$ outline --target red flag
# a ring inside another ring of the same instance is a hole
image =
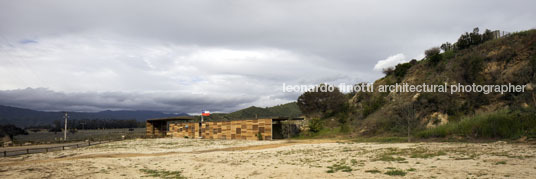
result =
[[[210,116],[210,112],[206,110],[204,111],[203,111],[201,115],[204,116]]]

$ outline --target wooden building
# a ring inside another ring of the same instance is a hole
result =
[[[192,138],[217,139],[232,139],[255,140],[267,140],[287,138],[296,135],[299,131],[299,127],[295,127],[302,124],[299,122],[304,120],[301,118],[270,118],[254,119],[238,120],[216,121],[206,121],[202,123],[192,117],[186,116],[188,117],[178,117],[155,119],[147,120],[146,126],[147,128],[147,135],[153,137],[169,137]]]

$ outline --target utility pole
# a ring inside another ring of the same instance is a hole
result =
[[[64,141],[68,140],[67,139],[67,128],[68,114],[67,112],[64,112],[64,118],[65,122],[64,129]]]

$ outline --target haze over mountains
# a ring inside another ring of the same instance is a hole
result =
[[[6,106],[0,105],[0,124],[13,124],[20,127],[24,127],[40,125],[48,125],[53,123],[53,121],[63,119],[63,112],[47,112],[28,109]],[[189,114],[183,113],[178,113],[174,114],[155,111],[131,111],[125,110],[115,111],[105,110],[107,111],[93,112],[69,112],[70,119],[117,119],[121,120],[126,119],[134,119],[138,121],[143,121],[147,119],[154,118],[168,117],[175,116],[183,116]]]
[[[41,125],[50,125],[56,120],[62,120],[64,114],[61,112],[48,112],[0,105],[0,124],[13,124],[20,127],[36,126]],[[288,103],[264,108],[252,106],[230,113],[215,113],[208,117],[206,117],[206,120],[219,119],[242,119],[260,117],[258,118],[269,117],[298,117],[303,114],[295,102]],[[141,110],[120,110],[116,111],[106,110],[105,111],[95,112],[69,112],[70,119],[103,119],[126,120],[134,119],[138,121],[143,121],[154,118],[161,118],[177,116],[187,116],[190,114],[184,113],[168,113],[155,111]]]

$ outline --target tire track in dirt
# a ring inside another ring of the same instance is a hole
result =
[[[196,151],[184,152],[173,152],[151,153],[122,153],[100,154],[93,154],[77,156],[73,156],[61,157],[49,159],[42,159],[26,161],[20,161],[0,162],[0,167],[29,164],[40,163],[45,163],[65,161],[74,160],[84,159],[107,158],[118,158],[141,157],[156,157],[169,155],[180,154],[199,154],[212,152],[227,151],[238,151],[255,150],[259,150],[275,148],[294,145],[299,144],[310,144],[331,143],[340,142],[340,140],[297,140],[295,141],[288,141],[284,143],[271,144],[255,145],[239,147],[233,147],[214,149]]]

